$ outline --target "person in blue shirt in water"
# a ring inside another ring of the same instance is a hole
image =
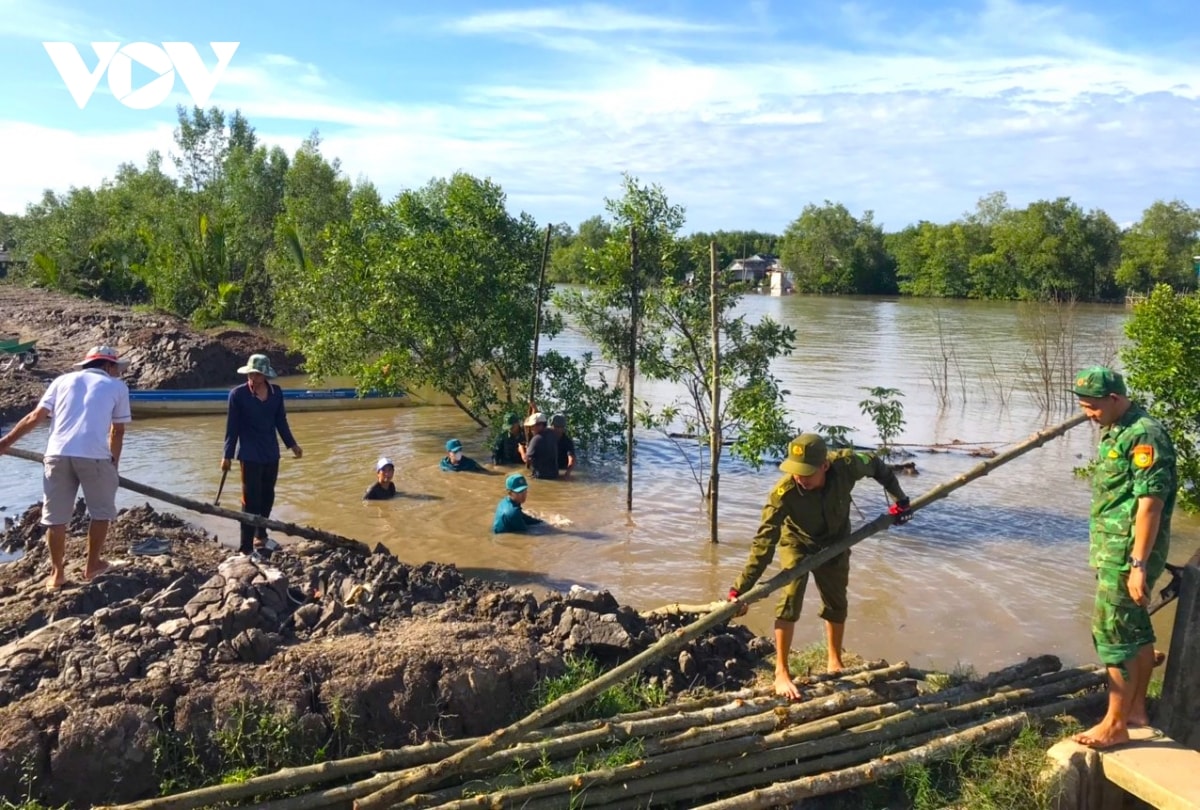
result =
[[[462,443],[457,439],[450,439],[446,444],[446,455],[440,460],[440,467],[443,471],[452,472],[466,471],[471,472],[486,472],[486,470],[474,460],[464,455],[462,451]]]
[[[526,478],[517,472],[507,476],[505,484],[508,494],[497,504],[493,526],[493,533],[524,532],[530,527],[545,522],[540,519],[527,514],[521,509],[528,496],[528,484]]]

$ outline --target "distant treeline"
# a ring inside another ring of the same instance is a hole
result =
[[[1009,207],[1004,191],[980,198],[975,210],[946,225],[923,221],[890,234],[874,223],[872,211],[856,218],[844,205],[827,201],[807,206],[782,235],[751,231],[700,232],[683,237],[681,272],[706,271],[709,242],[717,243],[720,266],[726,269],[734,259],[759,254],[774,254],[793,277],[797,292],[817,294],[895,294],[925,297],[1024,300],[1118,301],[1130,293],[1145,293],[1161,282],[1181,291],[1195,289],[1197,280],[1192,258],[1200,252],[1200,212],[1177,200],[1154,202],[1138,222],[1123,230],[1102,210],[1085,211],[1068,198],[1039,201],[1020,209]],[[609,233],[605,221],[599,215],[582,222],[576,232],[564,224],[555,226],[550,271],[552,280],[587,284],[589,280],[588,252],[603,244]]]
[[[172,160],[178,177],[163,172],[163,156],[153,151],[142,166],[126,163],[98,187],[47,192],[21,215],[0,214],[0,240],[10,251],[15,279],[129,304],[150,304],[191,318],[201,325],[229,319],[256,324],[276,324],[276,290],[298,271],[324,263],[334,235],[348,226],[355,210],[382,205],[378,189],[365,177],[351,182],[336,160],[323,157],[316,132],[292,155],[262,144],[242,114],[180,108]],[[807,206],[781,235],[750,231],[695,233],[678,239],[668,271],[680,278],[708,270],[709,242],[716,241],[720,266],[756,253],[777,255],[799,292],[822,294],[882,294],[985,299],[1116,301],[1164,282],[1179,291],[1196,288],[1193,256],[1200,252],[1200,213],[1179,200],[1154,202],[1138,222],[1123,230],[1103,210],[1084,211],[1068,198],[1038,201],[1024,208],[1011,208],[1003,191],[981,198],[975,210],[946,225],[923,221],[889,234],[876,224],[870,211],[856,217],[838,202]],[[573,228],[565,223],[553,226],[549,280],[587,284],[595,280],[595,255],[611,235],[612,223],[597,215]],[[436,277],[442,257],[430,252],[425,270]]]

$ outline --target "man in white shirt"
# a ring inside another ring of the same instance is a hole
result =
[[[17,423],[0,441],[0,455],[47,418],[52,421],[44,459],[42,526],[47,526],[51,565],[47,588],[54,591],[66,584],[65,563],[66,530],[73,513],[76,495],[81,486],[91,521],[89,526],[84,580],[91,580],[108,570],[111,565],[101,557],[110,522],[116,515],[115,497],[118,486],[118,466],[126,424],[132,420],[127,385],[118,378],[129,364],[109,346],[98,346],[91,349],[82,361],[73,365],[81,370],[61,375],[50,384],[38,405]]]

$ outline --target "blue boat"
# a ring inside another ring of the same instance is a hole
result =
[[[144,416],[198,415],[226,413],[229,389],[179,389],[175,390],[130,390],[130,402],[133,415]],[[313,389],[293,389],[283,388],[286,406],[289,412],[352,410],[392,408],[406,404],[405,394],[387,395],[372,391],[360,396],[355,388]]]

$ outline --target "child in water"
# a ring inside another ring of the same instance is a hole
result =
[[[393,479],[395,468],[393,463],[389,458],[381,457],[376,461],[376,481],[364,495],[364,500],[373,500],[392,499],[397,493]]]

